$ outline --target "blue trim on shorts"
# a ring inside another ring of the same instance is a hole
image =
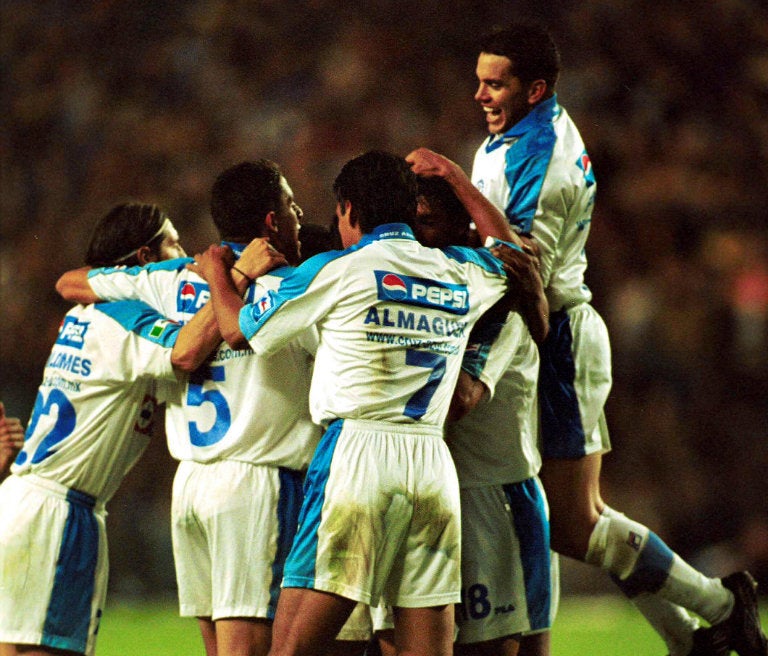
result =
[[[272,566],[272,580],[270,584],[270,599],[267,611],[267,619],[274,619],[287,556],[290,551],[296,533],[303,496],[303,482],[304,478],[302,472],[281,467],[279,471],[279,482],[280,486],[277,509],[278,530],[276,554]]]
[[[69,510],[62,537],[50,600],[42,633],[41,644],[49,647],[85,653],[88,640],[99,544],[99,529],[97,520],[93,513],[95,498],[76,490],[68,490]]]
[[[283,587],[313,588],[316,574],[316,564],[318,544],[318,531],[321,522],[327,484],[334,452],[343,426],[343,420],[336,420],[330,425],[321,438],[307,472],[304,484],[304,497],[299,519],[298,529],[292,547],[285,564]]]
[[[550,314],[550,332],[540,348],[540,365],[538,389],[541,412],[542,457],[546,459],[578,459],[585,455],[585,437],[579,407],[579,401],[574,384],[575,378],[575,367],[573,355],[573,340],[569,316],[565,310],[560,310]]]
[[[550,548],[550,529],[545,502],[535,478],[530,478],[518,483],[502,485],[504,493],[511,508],[515,531],[519,538],[521,560],[525,584],[525,590],[530,630],[534,631],[551,627],[551,598],[552,594]]]
[[[640,553],[635,568],[631,574],[624,580],[612,575],[613,580],[627,597],[632,598],[644,592],[655,593],[659,591],[667,579],[674,559],[674,554],[669,548],[656,534],[651,531],[648,536],[648,540]]]

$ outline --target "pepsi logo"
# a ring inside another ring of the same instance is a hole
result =
[[[194,300],[196,293],[194,285],[189,282],[185,282],[182,286],[179,292],[179,297],[181,301],[190,300]]]
[[[405,282],[398,276],[392,273],[388,273],[381,279],[381,286],[388,297],[394,300],[401,300],[407,296],[408,289]]]

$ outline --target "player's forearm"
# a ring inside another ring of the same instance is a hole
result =
[[[488,236],[501,239],[522,247],[522,242],[510,226],[505,215],[474,186],[471,181],[461,169],[457,167],[446,178],[476,225],[482,244]]]
[[[476,407],[485,394],[487,389],[483,383],[462,370],[452,397],[448,415],[448,421],[456,421],[460,419]]]
[[[521,312],[533,339],[538,344],[542,344],[549,332],[549,307],[546,297],[542,291],[541,295],[523,302],[521,308]]]
[[[238,271],[233,271],[231,275],[224,269],[220,269],[208,280],[211,293],[211,302],[221,336],[232,348],[241,349],[248,346],[248,342],[240,329],[239,322],[240,311],[243,306],[242,295],[251,281]]]
[[[72,302],[86,304],[93,303],[101,300],[93,291],[88,280],[88,273],[91,267],[82,267],[82,268],[71,270],[63,274],[58,280],[55,287],[57,292],[66,300]]]
[[[220,343],[222,339],[211,302],[207,302],[194,316],[191,321],[180,330],[171,355],[171,361],[175,369],[186,372],[195,371],[207,358],[210,354]]]

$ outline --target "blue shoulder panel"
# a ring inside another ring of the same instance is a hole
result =
[[[260,299],[249,305],[245,305],[240,312],[239,321],[241,331],[246,338],[250,339],[258,329],[257,325],[265,322],[272,313],[285,302],[304,293],[320,271],[329,263],[358,248],[354,246],[348,249],[323,252],[310,258],[300,265],[292,269],[288,268],[277,292],[270,291]]]
[[[132,300],[101,303],[96,303],[95,308],[121,325],[124,329],[150,341],[171,348],[175,343],[182,325],[171,321],[143,302]]]
[[[543,184],[552,155],[556,140],[554,128],[551,123],[540,125],[538,130],[527,133],[518,141],[510,146],[506,153],[505,175],[510,191],[509,203],[505,211],[510,224],[519,228],[524,232],[530,232]]]
[[[143,271],[153,271],[157,270],[172,271],[176,271],[184,269],[187,264],[194,262],[194,258],[179,258],[167,260],[159,262],[153,262],[143,266],[123,267],[125,266],[109,267],[100,267],[89,270],[88,274],[88,278],[97,275],[118,272],[124,273],[128,275],[137,275]]]
[[[462,246],[449,246],[441,250],[449,258],[462,263],[473,263],[487,271],[502,276],[506,275],[501,261],[490,253],[489,249],[483,248],[476,249]],[[504,242],[512,248],[517,248],[515,245]]]

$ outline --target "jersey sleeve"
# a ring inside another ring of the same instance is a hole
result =
[[[495,387],[513,359],[521,340],[521,330],[527,330],[522,317],[516,313],[510,313],[505,323],[490,330],[484,330],[472,333],[464,353],[462,361],[462,369],[485,385],[489,393],[487,399],[493,398]]]
[[[194,260],[190,258],[181,258],[158,263],[153,263],[140,267],[108,267],[92,269],[88,275],[88,281],[95,294],[105,301],[137,300],[142,301],[166,315],[171,315],[179,310],[177,306],[184,300],[184,294],[188,292],[180,281],[184,276],[186,265]]]
[[[270,291],[254,303],[246,305],[241,310],[239,320],[241,330],[255,352],[261,354],[273,353],[300,336],[311,344],[311,334],[303,334],[318,322],[333,306],[338,296],[341,279],[338,271],[329,271],[327,265],[329,258],[317,256],[298,267],[282,281],[278,291]]]
[[[150,377],[174,381],[176,377],[171,360],[171,354],[182,325],[171,321],[143,302],[133,301],[120,301],[118,302],[99,303],[94,307],[97,311],[113,320],[117,334],[108,347],[109,353],[104,356],[109,357],[118,376],[127,379]]]

